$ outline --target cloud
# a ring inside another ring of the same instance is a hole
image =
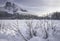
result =
[[[7,0],[0,0],[0,4],[4,4],[6,1]]]
[[[9,1],[10,2],[14,2],[14,0],[0,0],[0,5],[3,4],[1,5],[5,4],[5,2]]]
[[[60,6],[60,0],[15,0],[15,2],[28,6],[32,6],[34,7],[37,6],[35,7],[46,6]]]

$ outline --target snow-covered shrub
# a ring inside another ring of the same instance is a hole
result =
[[[19,40],[24,41],[35,41],[33,40],[40,41],[44,41],[42,40],[51,41],[59,41],[60,35],[60,25],[59,27],[60,24],[58,20],[0,20],[0,39],[3,38],[8,40],[11,41],[21,41]],[[5,37],[6,37],[7,38],[5,38]]]

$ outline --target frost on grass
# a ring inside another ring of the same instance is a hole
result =
[[[59,20],[0,20],[0,41],[60,41],[60,27],[59,24],[60,26]]]

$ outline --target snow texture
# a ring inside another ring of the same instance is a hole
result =
[[[0,20],[0,41],[60,41],[60,25],[59,27],[60,23],[60,20],[19,20],[15,19],[17,20]]]

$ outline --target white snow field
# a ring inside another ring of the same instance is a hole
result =
[[[60,20],[19,20],[15,19],[17,20],[0,20],[0,41],[60,41]]]

